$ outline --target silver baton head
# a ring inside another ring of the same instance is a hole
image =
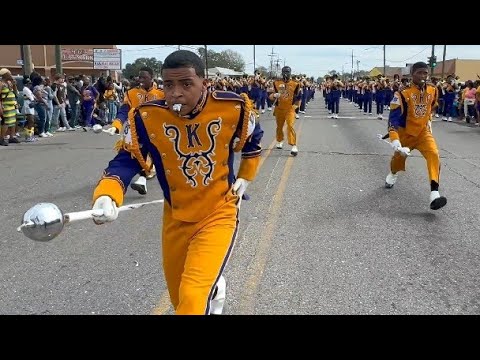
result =
[[[17,230],[22,232],[29,238],[36,241],[49,241],[55,238],[62,232],[64,225],[64,216],[61,210],[53,203],[39,203],[28,210],[24,215],[22,225]]]

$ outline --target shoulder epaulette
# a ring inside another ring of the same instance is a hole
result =
[[[212,97],[217,100],[232,100],[237,101],[244,102],[244,99],[238,94],[234,92],[228,91],[223,91],[217,90],[212,92]]]

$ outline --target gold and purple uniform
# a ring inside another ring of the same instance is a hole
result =
[[[164,99],[142,104],[137,111],[131,110],[126,127],[125,146],[109,164],[94,192],[93,201],[104,195],[110,196],[120,207],[129,182],[146,165],[143,159],[147,153],[151,155],[165,199],[164,205],[162,239],[164,272],[171,300],[177,314],[209,314],[215,285],[222,273],[229,257],[237,234],[239,197],[231,190],[235,180],[234,167],[234,152],[241,151],[242,157],[237,177],[252,181],[256,175],[261,153],[260,141],[264,133],[257,121],[252,105],[246,94],[238,95],[232,92],[217,91],[204,93],[196,107],[188,116],[182,117],[169,110]]]
[[[394,96],[390,104],[389,127],[389,137],[391,141],[399,140],[403,147],[407,147],[411,150],[415,149],[419,150],[426,160],[430,180],[439,183],[440,161],[438,149],[434,138],[428,126],[432,112],[437,105],[438,95],[436,86],[426,84],[423,90],[413,84],[412,85],[400,91],[395,92]],[[405,157],[396,152],[391,161],[391,170],[394,174],[399,171],[405,171]]]
[[[282,142],[284,139],[284,133],[283,128],[286,121],[287,125],[287,133],[289,145],[296,145],[296,134],[294,129],[296,104],[294,105],[297,100],[297,96],[299,92],[300,87],[299,83],[291,79],[287,82],[280,80],[274,81],[274,91],[281,94],[277,100],[273,115],[275,116],[277,125],[276,132],[276,138],[277,142]],[[275,99],[271,93],[270,98],[273,102]]]
[[[121,132],[124,124],[127,120],[128,116],[128,113],[131,108],[136,108],[142,104],[146,102],[165,98],[164,97],[164,92],[156,87],[152,86],[149,90],[146,90],[142,87],[136,87],[129,90],[125,94],[123,103],[120,107],[117,114],[117,118],[112,121],[112,126],[116,128],[119,133]]]

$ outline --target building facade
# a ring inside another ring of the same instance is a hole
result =
[[[93,49],[117,49],[115,45],[61,45],[62,53],[62,61],[63,73],[67,76],[87,75],[96,78],[102,75],[106,76],[109,75],[118,80],[120,77],[121,70],[106,70],[94,69],[93,54]],[[55,45],[30,45],[34,70],[43,76],[51,77],[56,74]],[[0,45],[0,68],[7,68],[11,71],[13,75],[23,75],[23,56],[22,45]]]
[[[470,59],[451,59],[445,61],[445,64],[441,61],[437,63],[432,76],[438,78],[445,78],[449,75],[453,75],[458,76],[460,82],[464,82],[468,80],[474,81],[480,78],[480,60]],[[393,74],[398,74],[401,76],[409,76],[411,67],[412,64],[407,64],[407,66],[402,68],[396,67],[386,67],[386,77],[393,79]],[[379,74],[383,74],[383,67],[375,67],[370,72],[370,76],[374,77]]]

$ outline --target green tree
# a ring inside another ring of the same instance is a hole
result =
[[[134,61],[134,63],[127,63],[125,67],[122,71],[123,76],[128,79],[132,76],[138,76],[139,70],[141,67],[146,66],[151,67],[154,73],[154,78],[160,77],[161,73],[162,62],[153,57],[154,58],[139,58]]]
[[[269,76],[269,72],[267,68],[263,66],[257,66],[256,71],[259,71],[261,75],[261,76],[265,76],[265,77]]]
[[[239,53],[229,49],[223,51],[219,53],[214,51],[215,50],[208,49],[208,68],[217,67],[221,67],[230,69],[241,72],[245,71],[245,63],[242,56]],[[201,47],[197,51],[199,55],[205,63],[205,48]]]

